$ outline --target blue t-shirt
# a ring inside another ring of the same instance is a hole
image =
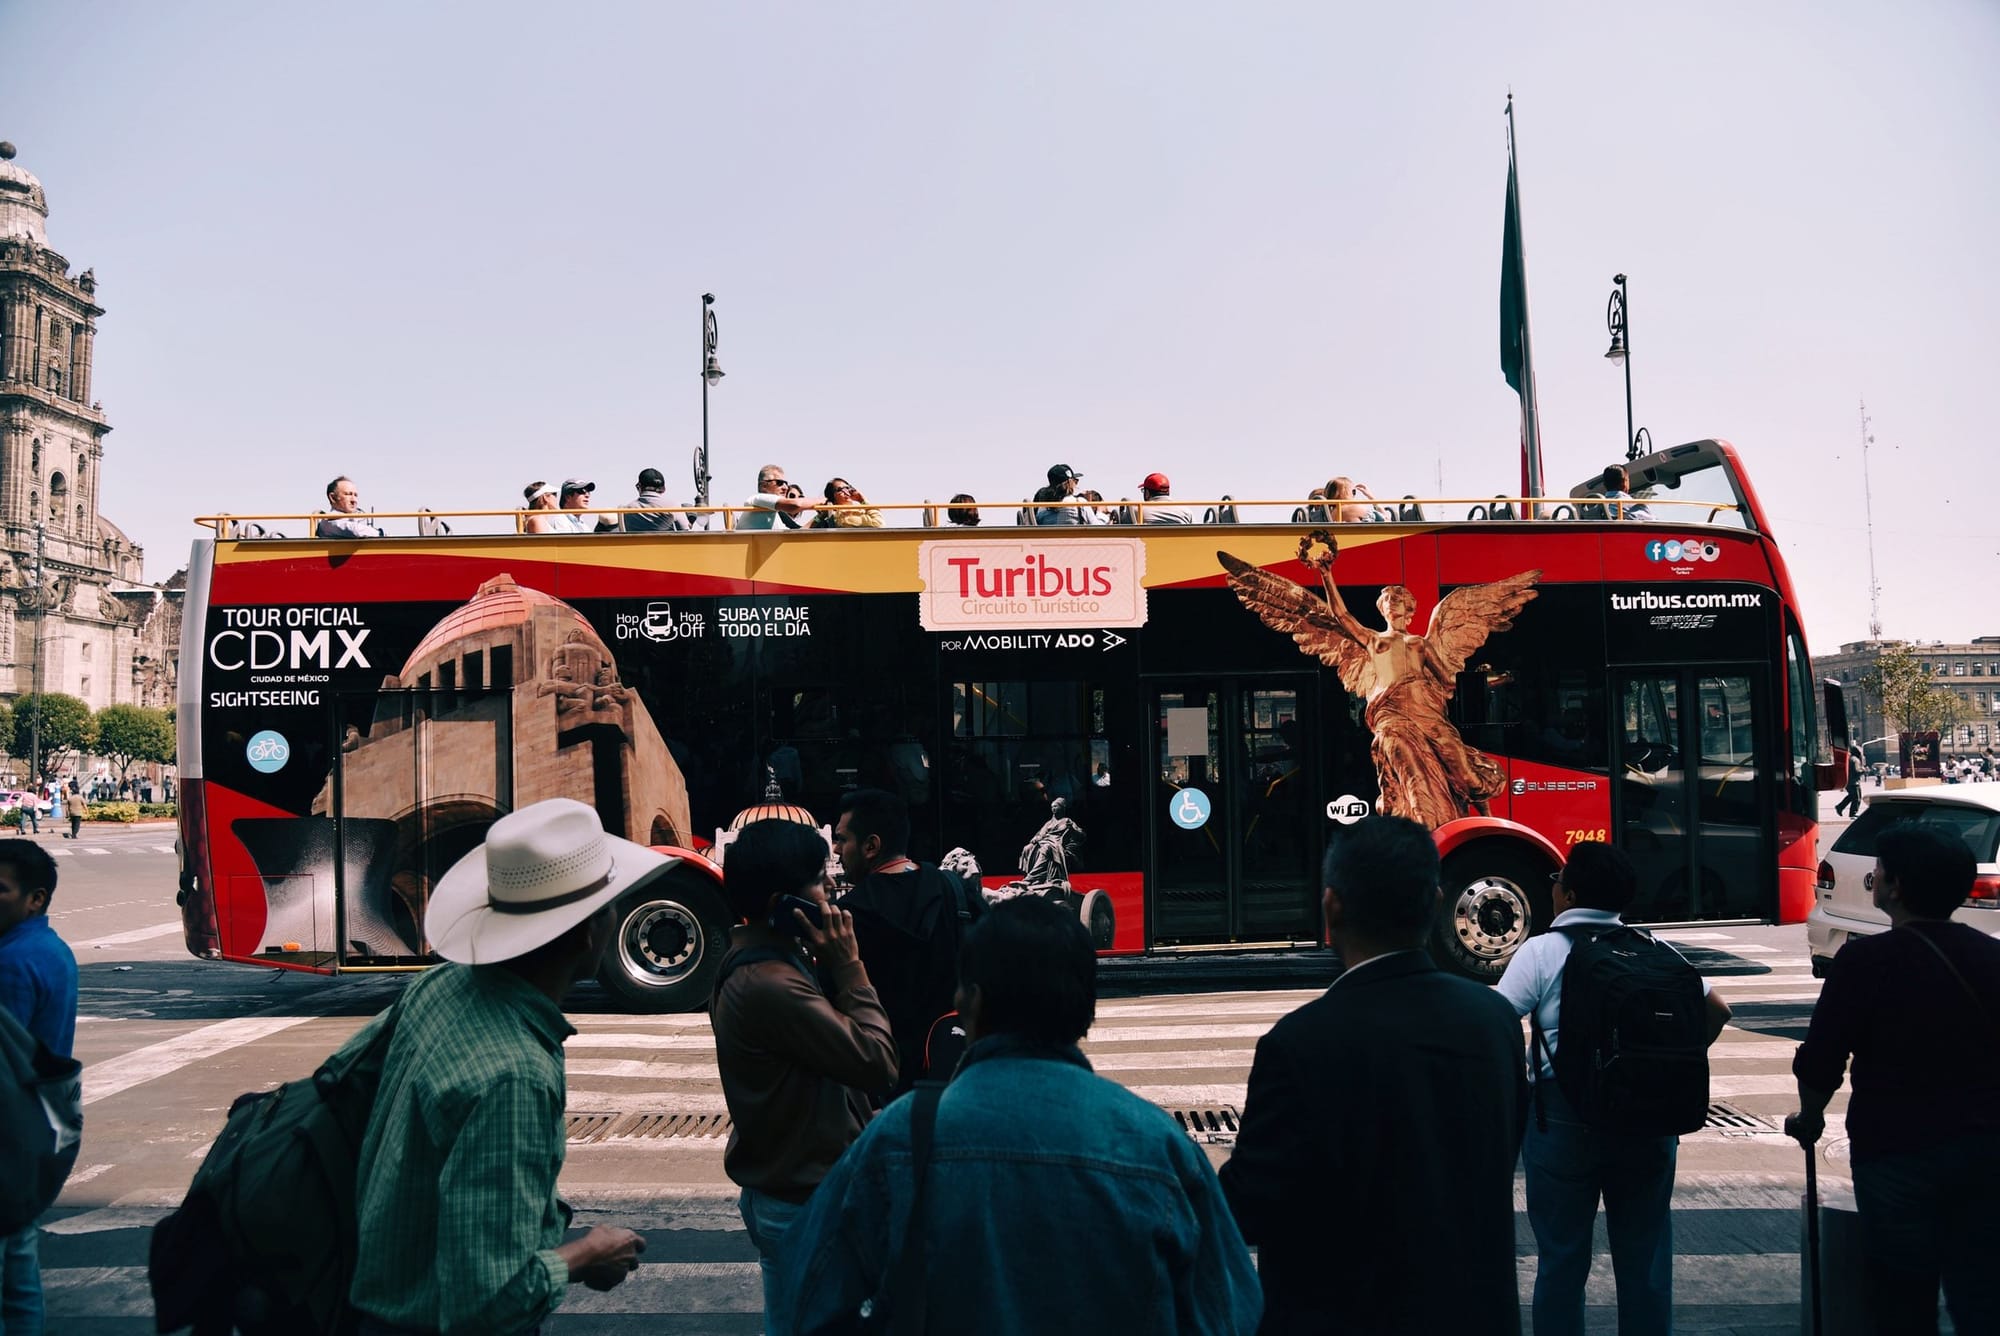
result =
[[[0,936],[0,1004],[56,1056],[69,1057],[73,1052],[78,1000],[77,968],[73,954],[44,915],[35,915]]]

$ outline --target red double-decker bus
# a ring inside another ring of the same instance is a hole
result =
[[[1445,867],[1437,955],[1471,977],[1496,978],[1512,950],[1549,921],[1549,877],[1575,842],[1608,839],[1632,852],[1644,876],[1638,921],[1802,921],[1814,896],[1817,790],[1842,782],[1838,764],[1819,764],[1813,677],[1787,570],[1733,448],[1706,440],[1667,449],[1630,466],[1653,522],[1610,522],[1584,486],[1531,521],[1504,504],[1404,503],[1390,522],[1329,523],[1288,503],[1229,503],[1198,524],[577,534],[461,533],[363,540],[286,539],[273,531],[310,520],[214,518],[190,565],[180,674],[183,909],[189,949],[200,956],[326,972],[418,968],[430,959],[422,922],[431,885],[502,813],[552,795],[589,801],[614,832],[686,855],[672,877],[624,902],[602,981],[638,1009],[702,1006],[728,920],[714,863],[742,819],[774,805],[831,827],[844,790],[879,786],[909,803],[916,858],[968,851],[992,894],[1048,894],[1075,908],[1107,954],[1319,945],[1318,856],[1340,825],[1382,810],[1432,827]]]

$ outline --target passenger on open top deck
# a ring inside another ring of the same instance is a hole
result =
[[[883,517],[878,509],[868,505],[862,492],[844,479],[836,477],[825,484],[824,493],[826,504],[821,507],[814,521],[814,527],[884,528]]]
[[[801,489],[786,481],[784,466],[768,464],[759,469],[756,492],[743,503],[749,510],[735,517],[734,528],[750,530],[779,528],[794,529],[804,527],[811,521],[810,508]]]
[[[317,536],[328,538],[375,538],[383,536],[383,530],[362,514],[358,501],[358,492],[351,479],[342,474],[327,485],[326,495],[328,503],[334,513],[320,518],[316,527]]]
[[[1075,503],[1075,494],[1082,475],[1068,465],[1058,464],[1048,470],[1048,484],[1035,493],[1033,519],[1037,526],[1064,525],[1079,525],[1088,523],[1083,508]]]

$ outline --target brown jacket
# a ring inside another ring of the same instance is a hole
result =
[[[833,970],[831,997],[822,993],[802,962],[767,960],[746,964],[729,972],[715,1001],[712,1018],[721,1083],[733,1126],[725,1153],[725,1170],[735,1183],[796,1203],[805,1201],[862,1128],[869,1115],[864,1091],[883,1090],[895,1084],[898,1054],[888,1019],[859,962]],[[732,930],[730,955],[751,946],[795,950],[796,943],[760,927],[742,926]]]

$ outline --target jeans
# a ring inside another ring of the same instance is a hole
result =
[[[1552,1080],[1537,1085],[1547,1113],[1547,1131],[1539,1129],[1537,1116],[1530,1114],[1523,1147],[1527,1215],[1537,1243],[1538,1267],[1532,1306],[1535,1336],[1580,1336],[1584,1329],[1584,1291],[1591,1263],[1594,1223],[1601,1195],[1617,1287],[1619,1336],[1665,1336],[1672,1331],[1672,1242],[1671,1203],[1678,1139],[1598,1133],[1585,1126]]]
[[[0,1238],[0,1336],[42,1336],[44,1329],[44,1304],[38,1257],[38,1225],[32,1224],[17,1233]]]
[[[1915,1151],[1858,1161],[1853,1165],[1853,1183],[1874,1302],[1874,1329],[1885,1332],[1936,1334],[1936,1314],[1940,1281],[1955,1329],[1963,1335],[2000,1332],[2000,1276],[1992,1262],[1992,1210],[2000,1191],[2000,1142],[1985,1134]]]
[[[775,1264],[782,1238],[805,1207],[747,1187],[739,1195],[739,1210],[751,1241],[758,1251],[766,1325],[768,1329],[774,1305]]]
[[[21,810],[26,827],[34,833],[39,835],[39,816],[35,803],[29,802],[21,805]]]

